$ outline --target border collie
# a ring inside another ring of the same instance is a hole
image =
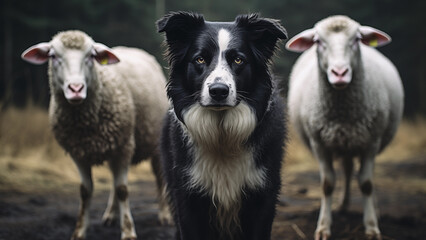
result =
[[[281,185],[280,174],[284,143],[286,134],[283,101],[277,93],[269,68],[270,63],[279,39],[287,39],[287,33],[277,20],[261,18],[256,14],[238,16],[234,22],[206,22],[201,14],[182,12],[174,12],[165,16],[157,22],[158,32],[165,32],[168,58],[170,66],[170,77],[167,89],[173,108],[166,117],[162,135],[162,156],[165,167],[165,176],[169,189],[169,196],[177,229],[176,239],[189,240],[225,239],[264,240],[270,239],[272,222],[275,214],[275,206]]]

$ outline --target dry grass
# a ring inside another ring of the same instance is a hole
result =
[[[419,156],[426,156],[426,119],[419,117],[413,120],[403,120],[399,127],[397,134],[389,146],[377,157],[377,161],[381,162],[396,161],[401,161]],[[317,164],[311,153],[309,151],[301,142],[295,131],[290,128],[289,140],[287,147],[286,163],[292,170],[301,171],[315,169],[317,169]]]
[[[36,191],[47,191],[61,189],[65,191],[75,191],[80,181],[78,172],[70,157],[57,144],[50,130],[46,111],[36,107],[29,107],[23,110],[12,108],[1,113],[0,118],[0,190],[14,190],[27,192]],[[379,162],[392,161],[399,161],[421,155],[426,155],[426,119],[420,118],[413,121],[404,120],[392,144],[378,158]],[[290,178],[292,173],[318,169],[316,161],[299,140],[294,131],[290,131],[290,140],[288,144],[285,165],[286,176]],[[153,176],[148,161],[130,169],[129,181],[144,180],[152,180]],[[107,189],[111,183],[110,173],[106,166],[94,168],[95,189]]]
[[[77,168],[71,159],[57,143],[50,129],[46,110],[31,106],[25,109],[10,108],[0,114],[0,190],[14,190],[23,192],[61,190],[67,192],[71,191],[75,192],[79,185],[80,180]],[[93,173],[96,189],[106,189],[110,187],[111,183],[111,178],[107,165],[93,168]],[[129,181],[144,180],[152,180],[151,168],[147,161],[132,168],[129,174]]]
[[[426,119],[419,117],[413,120],[404,120],[400,126],[396,135],[394,139],[391,143],[385,150],[385,151],[378,156],[378,161],[399,161],[418,156],[422,155],[426,155]]]

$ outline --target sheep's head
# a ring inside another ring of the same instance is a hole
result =
[[[287,43],[286,48],[292,51],[301,52],[306,50],[315,45],[320,70],[325,73],[330,84],[336,89],[343,89],[347,87],[352,80],[353,72],[360,64],[361,59],[360,54],[360,43],[373,47],[383,46],[392,40],[386,33],[368,26],[361,26],[360,24],[345,16],[333,16],[322,20],[316,24],[314,28],[303,31],[294,37]]]
[[[62,91],[67,101],[72,104],[78,104],[83,102],[87,96],[87,89],[96,76],[94,73],[94,60],[103,65],[116,63],[120,61],[112,52],[109,48],[102,44],[94,42],[88,35],[80,31],[68,31],[61,32],[54,36],[50,42],[46,42],[40,43],[29,48],[22,54],[22,58],[27,61],[34,64],[42,64],[49,61],[49,74],[53,91]]]

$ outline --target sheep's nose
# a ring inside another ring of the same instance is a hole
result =
[[[339,78],[343,77],[348,73],[349,69],[350,68],[344,67],[346,68],[335,68],[337,67],[331,69],[332,74],[336,76],[337,77],[341,77]]]
[[[68,87],[72,92],[76,93],[80,93],[83,88],[84,88],[84,84],[82,83],[71,83],[71,85],[70,83]]]
[[[229,94],[229,87],[226,85],[222,83],[214,83],[210,85],[209,89],[209,93],[212,98],[217,101],[221,101],[227,98]]]

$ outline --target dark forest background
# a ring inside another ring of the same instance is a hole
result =
[[[280,19],[291,37],[303,30],[311,27],[318,21],[330,15],[341,14],[347,15],[364,25],[372,26],[388,33],[393,39],[392,43],[379,49],[398,67],[404,85],[406,98],[405,115],[409,117],[426,114],[426,5],[426,1],[418,0],[407,1],[389,0],[253,0],[246,1],[214,0],[195,1],[191,0],[122,0],[118,1],[108,0],[69,0],[65,1],[49,0],[1,0],[0,75],[0,108],[3,110],[11,106],[24,107],[29,104],[47,107],[49,96],[46,66],[35,66],[27,63],[20,59],[21,53],[27,48],[39,42],[50,41],[51,37],[59,31],[74,29],[80,29],[92,36],[94,40],[110,46],[124,45],[141,48],[156,56],[160,63],[166,66],[163,56],[162,36],[156,32],[155,21],[168,12],[182,10],[199,12],[203,14],[208,21],[232,21],[236,15],[243,13],[257,12],[266,17]],[[292,65],[299,54],[291,53],[285,50],[282,43],[281,51],[275,57],[274,72],[282,81],[282,86],[286,87],[289,73]]]

